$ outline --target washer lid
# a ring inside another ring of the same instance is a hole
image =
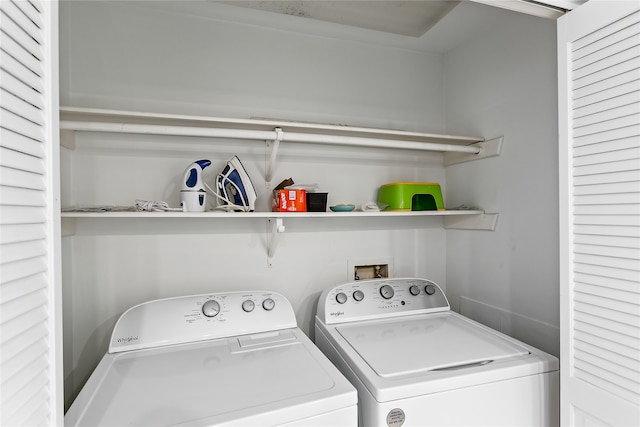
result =
[[[65,417],[66,425],[149,426],[153,425],[196,424],[217,425],[239,419],[267,419],[275,414],[281,419],[273,423],[289,422],[312,412],[311,407],[319,411],[330,411],[356,404],[356,392],[345,380],[334,376],[329,362],[295,329],[191,344],[110,354],[105,356]],[[284,407],[289,409],[285,414],[281,413]]]
[[[377,375],[384,378],[390,378],[432,371],[439,371],[485,364],[497,360],[530,354],[528,349],[477,326],[461,317],[445,313],[416,316],[394,320],[376,321],[335,327],[339,333]]]

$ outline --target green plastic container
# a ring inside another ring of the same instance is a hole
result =
[[[388,205],[384,210],[407,211],[445,210],[440,186],[438,183],[426,182],[396,182],[382,185],[378,192],[378,204]]]

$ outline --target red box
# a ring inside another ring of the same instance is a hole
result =
[[[272,207],[272,212],[307,212],[306,197],[306,190],[292,190],[284,189],[274,191],[274,197]]]

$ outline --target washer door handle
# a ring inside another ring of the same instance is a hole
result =
[[[470,363],[457,365],[440,368],[433,369],[432,371],[444,371],[462,369],[483,366],[493,362],[495,360],[486,360],[477,362]]]

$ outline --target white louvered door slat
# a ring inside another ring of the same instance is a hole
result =
[[[41,134],[42,128],[36,124],[25,119],[17,115],[10,111],[3,108],[4,109],[0,109],[0,120],[3,124],[3,128],[31,139],[35,141],[42,141],[43,135]]]
[[[574,254],[580,254],[597,255],[611,257],[626,259],[639,259],[640,253],[640,248],[627,247],[621,246],[617,247],[613,247],[601,245],[598,246],[593,244],[583,245],[576,243],[574,247]]]
[[[633,339],[633,325],[625,325],[623,316],[618,316],[616,319],[602,318],[601,314],[607,314],[604,310],[599,310],[599,315],[583,313],[578,310],[575,317],[577,321],[583,322],[580,326],[580,328],[576,328],[576,333],[574,345],[578,348],[581,343],[587,343],[600,349],[603,359],[608,359],[612,360],[621,356],[630,358],[631,361],[637,360],[638,351],[633,349],[636,343]],[[579,309],[580,304],[576,305]]]
[[[625,357],[632,361],[636,360],[640,356],[636,350],[632,346],[621,344],[617,339],[619,335],[616,330],[608,329],[603,330],[609,339],[604,339],[596,334],[592,334],[587,331],[583,331],[577,328],[575,335],[575,346],[577,347],[586,343],[594,346],[600,350],[604,348],[609,349],[609,353],[615,353],[615,357]],[[599,321],[599,319],[595,319],[595,321]]]
[[[41,114],[41,108],[38,107],[25,102],[22,98],[4,90],[0,90],[0,95],[3,99],[3,107],[13,113],[30,121],[39,126],[44,124]]]
[[[39,158],[45,158],[45,152],[41,143],[24,135],[19,134],[4,128],[0,128],[0,140],[2,140],[2,147],[16,151],[20,150],[24,153]]]
[[[0,146],[0,167],[16,169],[31,173],[42,174],[47,170],[42,160],[31,155],[12,149],[8,149],[4,147]]]
[[[563,425],[624,426],[640,426],[640,5],[633,1],[604,1],[593,0],[558,20],[558,39],[560,118],[561,319],[562,338],[561,351],[561,416]]]
[[[587,111],[583,108],[577,113],[583,116],[574,115],[574,125],[578,127],[596,122],[602,122],[615,119],[622,116],[624,114],[628,114],[628,108],[636,104],[640,98],[640,92],[626,94],[625,98],[620,97],[610,101],[619,103],[617,105],[610,103],[607,105],[597,104],[590,106],[592,108]],[[640,114],[640,107],[635,109],[635,114],[627,117],[637,118]]]
[[[32,39],[38,46],[29,45],[29,50],[40,51],[43,44],[44,46],[43,33],[38,25],[39,20],[37,10],[37,9],[32,6],[38,2],[22,1],[24,2],[8,1],[3,6],[3,11],[18,27],[20,31],[13,31],[11,36],[22,34]],[[36,23],[30,17],[36,16]]]
[[[640,100],[640,91],[627,91],[628,87],[618,87],[618,89],[622,94],[613,98],[601,99],[585,105],[584,106],[574,110],[574,119],[577,125],[581,125],[581,118],[590,116],[594,114],[599,114],[603,116],[603,120],[618,116],[620,113],[615,109],[622,108],[626,108],[630,105],[637,105]]]
[[[4,81],[6,86],[11,88],[12,93],[22,99],[29,103],[29,104],[41,109],[44,108],[41,98],[37,96],[37,92],[34,92],[33,88],[28,86],[23,82],[7,72],[1,69],[0,70],[0,80]]]
[[[583,35],[581,35],[579,39],[572,41],[574,54],[573,55],[574,61],[578,60],[594,51],[598,51],[604,46],[620,41],[621,37],[619,37],[620,34],[630,28],[637,28],[638,24],[634,17],[630,15],[626,15],[618,19],[607,21],[607,38],[602,38],[601,33],[585,31]],[[590,46],[590,50],[580,50],[585,46]],[[622,33],[629,36],[634,33]]]
[[[0,0],[0,425],[4,427],[19,426],[55,426],[63,424],[63,406],[61,346],[60,251],[59,165],[57,67],[57,0]]]
[[[7,36],[6,33],[0,33],[0,48],[2,49],[0,59],[2,59],[3,68],[7,70],[11,75],[21,80],[27,84],[40,85],[39,79],[42,75],[41,65],[36,57],[25,51],[18,41]]]
[[[16,170],[16,169],[5,168],[6,172],[3,177],[3,183],[8,187],[15,187],[22,186],[25,188],[37,190],[46,190],[46,185],[40,174]]]
[[[42,14],[42,10],[39,6],[37,2],[17,2],[13,4],[38,28],[43,28]],[[43,41],[39,40],[41,42]]]
[[[575,94],[573,99],[574,107],[574,117],[580,117],[585,114],[585,109],[590,108],[596,111],[607,109],[607,102],[618,102],[621,104],[627,104],[634,103],[638,92],[633,80],[628,78],[628,76],[620,76],[618,84],[612,81],[607,82],[607,91],[587,91],[588,88],[582,90],[582,97]],[[631,101],[625,102],[625,96],[629,96],[633,98]],[[586,111],[587,115],[590,112]]]
[[[25,313],[18,317],[14,317],[6,322],[8,327],[11,327],[11,333],[6,338],[9,345],[13,345],[18,342],[23,335],[32,329],[39,327],[39,325],[43,326],[48,330],[47,322],[48,314],[46,310],[42,308],[38,308],[29,313]],[[22,347],[18,349],[14,349],[14,354],[18,354],[17,358],[21,352],[24,351]],[[46,337],[43,341],[48,340],[49,332]],[[16,373],[8,373],[12,375]]]

